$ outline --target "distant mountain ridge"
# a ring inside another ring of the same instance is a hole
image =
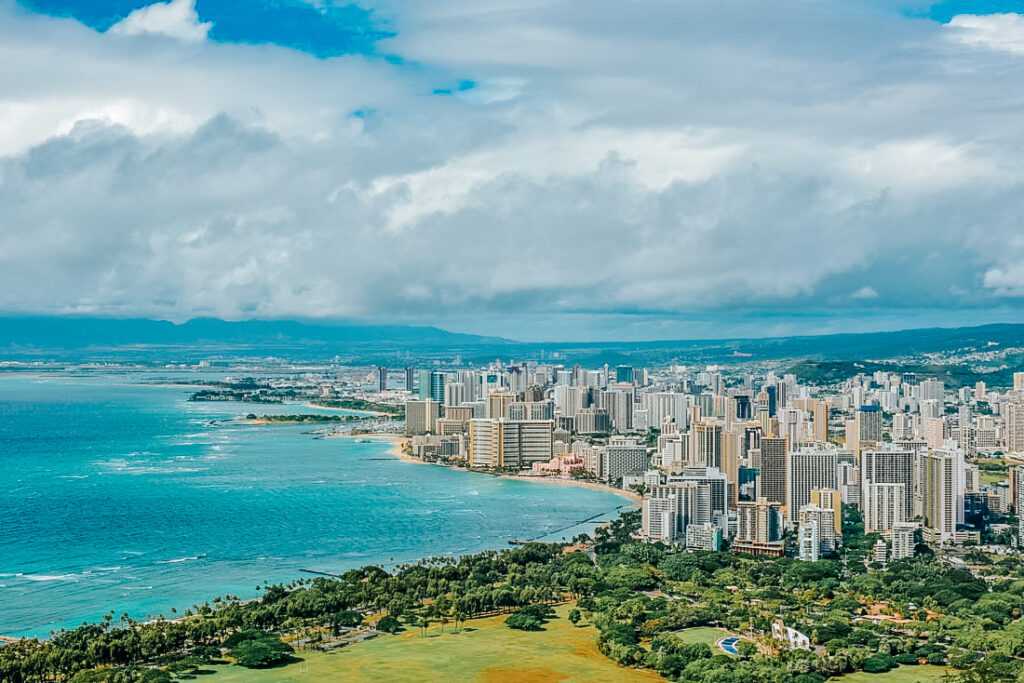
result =
[[[353,363],[392,363],[399,352],[404,361],[449,365],[457,356],[463,363],[480,364],[499,358],[510,360],[544,360],[569,365],[579,363],[587,367],[622,364],[644,367],[673,363],[710,364],[797,359],[822,362],[879,360],[967,348],[1000,350],[1010,347],[1024,348],[1024,324],[1007,323],[958,328],[932,328],[809,336],[615,342],[521,342],[501,338],[451,332],[433,326],[376,325],[342,321],[258,320],[239,321],[199,318],[180,324],[152,319],[0,315],[0,353],[12,357],[59,357],[79,359],[150,359],[203,358],[209,355],[278,355],[291,358],[318,359],[340,356]],[[1024,355],[1016,354],[1012,366]]]
[[[386,344],[466,345],[504,343],[503,339],[451,332],[431,326],[374,325],[356,323],[283,320],[228,321],[212,318],[198,318],[179,324],[168,321],[137,318],[68,317],[48,316],[0,316],[0,347],[75,349],[98,347],[195,345],[200,344],[259,346],[288,346],[294,344],[337,345]]]

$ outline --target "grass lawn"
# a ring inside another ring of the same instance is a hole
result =
[[[734,634],[732,634],[725,630],[709,627],[694,627],[675,632],[673,635],[686,644],[701,643],[705,643],[712,647],[717,655],[722,653],[716,646],[716,643],[720,640]]]
[[[1007,472],[990,472],[982,470],[980,473],[980,477],[982,484],[989,485],[995,485],[1007,480],[1009,476]]]
[[[919,666],[902,666],[887,673],[881,674],[872,674],[861,672],[845,675],[835,679],[829,679],[842,683],[936,683],[942,681],[946,671],[946,667],[927,665]]]
[[[521,632],[504,627],[505,616],[469,621],[465,631],[454,633],[449,625],[442,634],[439,627],[432,627],[424,639],[417,628],[396,636],[384,636],[328,654],[309,652],[299,653],[304,661],[279,669],[258,671],[231,666],[214,667],[218,673],[199,679],[211,683],[311,683],[323,681],[367,682],[394,681],[462,681],[536,683],[579,681],[607,682],[664,680],[654,673],[621,668],[598,652],[596,646],[596,631],[590,626],[573,627],[566,617],[571,606],[564,605],[557,608],[558,618],[549,622],[544,632]],[[718,639],[725,634],[716,631]]]

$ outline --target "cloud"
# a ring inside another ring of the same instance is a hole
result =
[[[1004,97],[1024,86],[1017,55],[951,41],[944,25],[852,9],[848,2],[779,3],[763,8],[660,4],[639,15],[621,2],[593,2],[584,21],[568,2],[399,3],[377,6],[393,20],[398,35],[380,47],[397,58],[318,58],[275,46],[173,41],[97,33],[72,21],[26,15],[0,2],[0,63],[19,65],[0,72],[0,310],[102,313],[169,317],[342,316],[440,323],[522,337],[590,335],[603,328],[635,335],[727,334],[729,318],[738,330],[817,331],[831,324],[810,312],[828,310],[849,325],[868,308],[888,325],[1019,315],[1021,285],[1012,264],[1024,263],[1021,118]]]
[[[966,14],[954,16],[948,24],[954,39],[966,45],[986,48],[1024,55],[1024,15],[1011,13],[979,15]]]
[[[879,296],[878,292],[871,286],[863,286],[850,294],[850,298],[856,300],[870,300],[877,299]]]
[[[992,289],[1004,296],[1015,297],[1024,297],[1024,261],[1003,267],[995,267],[986,271],[984,275],[984,286]]]
[[[150,34],[162,35],[189,42],[204,41],[213,25],[209,22],[201,22],[195,7],[195,0],[170,0],[166,2],[159,2],[134,10],[122,20],[110,27],[109,33],[134,36]]]

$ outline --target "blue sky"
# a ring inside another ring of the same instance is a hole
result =
[[[360,5],[328,2],[319,3],[303,0],[197,0],[196,8],[201,19],[214,23],[209,37],[217,41],[251,43],[271,43],[300,50],[322,57],[352,54],[377,54],[377,41],[393,35],[395,28],[385,17]],[[97,30],[104,31],[133,11],[151,4],[150,0],[18,0],[25,8],[45,14],[72,17]],[[869,4],[884,11],[901,12],[914,17],[925,17],[944,23],[957,14],[986,14],[1008,12],[1024,12],[1024,0],[945,0],[941,2],[914,2],[906,3],[868,0]]]
[[[321,8],[302,0],[197,0],[196,8],[201,20],[214,23],[209,37],[216,41],[250,43],[271,43],[304,51],[322,57],[350,54],[374,54],[376,41],[391,34],[386,21],[372,12],[357,5],[329,5]],[[34,11],[51,15],[72,17],[99,31],[105,31],[133,11],[151,4],[148,0],[21,0],[22,5]]]
[[[1024,0],[946,0],[942,2],[931,3],[924,7],[916,7],[911,10],[912,15],[925,16],[940,22],[947,22],[954,16],[961,14],[973,14],[980,15],[1000,13],[1024,13]]]
[[[324,317],[427,324],[522,339],[579,339],[757,336],[1024,320],[1024,36],[1024,1],[783,0],[773,3],[650,2],[643,12],[619,0],[589,0],[584,14],[575,0],[360,0],[249,0],[0,0],[0,312],[80,313],[168,318]]]

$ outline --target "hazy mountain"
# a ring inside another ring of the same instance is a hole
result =
[[[430,346],[471,345],[485,343],[502,343],[501,339],[449,332],[436,327],[389,325],[369,325],[340,322],[309,322],[286,320],[227,321],[209,318],[199,318],[180,324],[160,320],[87,317],[68,317],[37,316],[33,317],[0,317],[0,348],[73,349],[142,346],[194,346],[199,345],[259,347],[285,347],[296,345],[329,346],[371,345],[380,346],[406,346],[422,344]]]

